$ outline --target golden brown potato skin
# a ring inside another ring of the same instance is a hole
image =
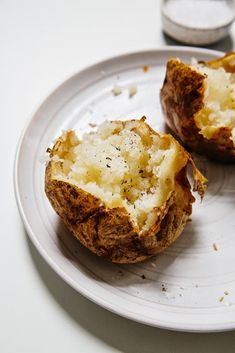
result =
[[[229,128],[224,127],[220,129],[209,139],[204,138],[199,132],[200,131],[195,123],[194,116],[203,108],[204,84],[203,86],[204,76],[193,70],[186,64],[177,59],[172,59],[167,62],[166,74],[163,86],[160,92],[160,100],[164,116],[167,124],[173,132],[175,136],[179,138],[182,143],[191,150],[205,155],[211,159],[223,162],[235,162],[235,149],[231,140],[231,133]],[[207,66],[215,68],[222,67],[229,72],[235,72],[235,64],[234,66],[235,57],[235,53],[229,53],[222,58],[205,63]]]
[[[186,178],[184,169],[178,177],[176,190],[167,201],[164,206],[157,210],[159,217],[154,227],[146,233],[139,235],[138,231],[133,225],[127,212],[124,208],[120,208],[106,209],[101,200],[71,184],[51,178],[51,170],[52,166],[50,162],[46,170],[46,183],[45,189],[47,196],[55,210],[75,237],[86,247],[96,254],[117,263],[130,263],[139,262],[149,258],[161,252],[177,239],[182,232],[184,228],[188,218],[192,211],[192,205],[194,198],[190,191],[190,186]]]
[[[215,59],[208,62],[202,62],[204,63],[209,67],[216,69],[223,67],[225,71],[231,73],[235,73],[235,53],[233,52],[228,52],[230,53],[226,53],[222,58]]]
[[[65,224],[75,237],[86,247],[94,253],[111,261],[117,263],[133,263],[145,260],[161,252],[177,239],[182,232],[189,217],[192,211],[192,204],[195,200],[191,192],[191,188],[186,175],[187,164],[191,163],[195,182],[194,187],[202,197],[205,190],[204,184],[206,180],[197,169],[189,154],[179,145],[180,151],[186,158],[186,165],[177,175],[175,181],[175,189],[169,196],[164,205],[156,210],[158,216],[156,222],[151,229],[144,233],[140,233],[139,229],[134,226],[126,209],[118,207],[110,209],[105,206],[102,200],[74,185],[54,178],[55,173],[56,163],[52,160],[48,163],[45,173],[45,192],[53,208],[62,219]],[[60,146],[62,140],[58,139],[50,153],[51,158]]]

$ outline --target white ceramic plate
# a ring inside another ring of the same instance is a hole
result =
[[[189,62],[193,56],[199,59],[208,59],[216,57],[220,53],[201,49],[174,47],[170,47],[161,50],[142,52],[117,57],[95,65],[71,77],[52,93],[43,103],[32,117],[21,138],[16,156],[15,169],[15,188],[19,209],[26,228],[31,239],[43,257],[60,276],[75,289],[96,303],[114,312],[131,319],[154,326],[171,329],[189,331],[221,331],[235,328],[235,166],[223,166],[207,162],[204,158],[197,158],[199,166],[209,179],[209,185],[206,197],[201,204],[198,199],[194,207],[193,218],[178,241],[165,252],[154,259],[140,264],[119,266],[109,263],[97,257],[81,246],[67,231],[51,207],[44,193],[44,179],[45,163],[41,163],[47,147],[52,145],[52,141],[61,134],[62,130],[72,128],[81,133],[91,129],[88,123],[99,123],[106,119],[117,119],[140,118],[143,114],[148,117],[147,122],[159,131],[165,130],[159,103],[159,90],[163,82],[166,61],[170,57],[176,56]],[[111,92],[116,84],[121,87],[123,93],[115,97]],[[133,86],[137,88],[137,94],[129,99],[128,89]],[[149,67],[148,73],[143,71],[144,64]]]

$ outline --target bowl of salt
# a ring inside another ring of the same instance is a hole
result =
[[[161,5],[162,21],[163,30],[166,34],[175,39],[186,44],[201,45],[212,44],[222,39],[227,36],[235,18],[235,6],[233,0],[163,0]]]

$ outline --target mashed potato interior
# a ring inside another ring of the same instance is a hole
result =
[[[191,66],[206,77],[204,81],[205,86],[204,107],[195,117],[195,121],[201,133],[205,138],[210,139],[217,130],[223,127],[228,127],[231,132],[231,139],[235,147],[235,74],[227,73],[223,68],[215,69],[206,67],[205,65],[194,62]]]
[[[167,135],[161,136],[152,132],[143,121],[133,120],[125,123],[119,122],[104,122],[96,131],[84,135],[80,142],[73,131],[65,133],[62,137],[62,141],[56,153],[52,158],[57,165],[56,179],[63,180],[77,186],[82,189],[101,199],[108,208],[125,207],[130,215],[134,224],[143,232],[147,230],[156,222],[157,216],[155,208],[162,206],[169,197],[174,188],[175,176],[187,163],[187,159],[180,150],[179,146],[171,136]]]

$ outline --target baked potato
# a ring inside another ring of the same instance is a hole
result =
[[[160,100],[164,116],[167,124],[174,134],[187,147],[191,150],[205,155],[211,159],[223,162],[235,162],[235,53],[228,53],[224,57],[208,62],[197,62],[194,60],[191,65],[184,63],[176,58],[170,59],[167,64],[165,79],[160,94]]]
[[[86,247],[96,254],[117,263],[133,263],[145,260],[161,252],[177,239],[182,232],[191,213],[194,200],[186,173],[187,166],[191,164],[194,183],[194,188],[202,197],[204,193],[206,180],[196,167],[191,157],[177,141],[170,135],[161,135],[155,132],[145,121],[144,117],[139,120],[105,122],[99,126],[97,130],[84,135],[81,141],[76,137],[75,131],[67,131],[56,141],[53,148],[48,150],[50,157],[45,173],[45,192],[52,206],[75,237]]]

